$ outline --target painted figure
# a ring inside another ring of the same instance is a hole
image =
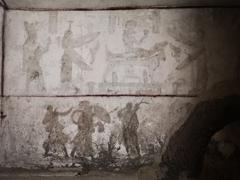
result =
[[[47,111],[44,117],[43,122],[43,123],[46,127],[45,126],[46,131],[48,134],[48,139],[43,143],[43,147],[45,151],[44,157],[56,155],[58,157],[62,155],[65,157],[68,157],[67,148],[66,150],[65,144],[66,144],[68,140],[68,136],[63,133],[64,126],[59,122],[59,116],[65,116],[69,114],[72,110],[72,108],[71,108],[65,112],[58,112],[57,109],[53,109],[53,106],[49,105],[47,108]]]
[[[23,71],[26,72],[26,90],[28,91],[31,85],[32,87],[35,82],[37,86],[36,85],[37,90],[45,90],[44,83],[44,81],[42,69],[40,65],[40,61],[45,53],[47,53],[49,49],[50,43],[50,39],[48,39],[47,45],[44,47],[40,46],[37,42],[37,23],[32,23],[24,22],[25,32],[26,30],[27,36],[27,37],[24,43],[23,48]]]
[[[94,127],[97,126],[102,125],[102,123],[97,122],[95,125],[93,118],[95,117],[104,122],[109,123],[110,123],[110,116],[105,109],[97,105],[91,105],[89,101],[81,101],[77,110],[73,111],[71,118],[74,124],[78,125],[78,132],[76,136],[74,138],[72,142],[73,144],[73,148],[71,152],[71,157],[87,157],[92,156],[93,152],[92,145],[92,132],[93,134],[95,130]],[[101,130],[102,133],[105,130]],[[100,129],[101,129],[105,127],[101,127]]]
[[[134,108],[133,105],[130,101],[124,108],[119,111],[118,112],[118,116],[122,124],[122,139],[127,152],[130,158],[131,157],[136,157],[140,156],[140,147],[139,147],[137,131],[139,126],[139,123],[137,113],[140,107],[140,102],[139,104],[135,104]]]
[[[92,69],[85,61],[85,60],[75,49],[75,48],[79,48],[94,41],[99,35],[99,33],[93,33],[82,36],[78,38],[73,38],[73,33],[71,29],[71,22],[70,21],[69,28],[66,32],[65,30],[64,36],[62,40],[62,48],[64,49],[64,53],[61,60],[62,61],[61,66],[61,83],[70,83],[72,80],[72,65],[73,63],[77,65],[81,70],[81,78],[83,78],[83,72],[87,71],[91,71]],[[95,51],[99,48],[97,44],[96,47],[92,49],[91,54],[92,58],[96,57],[95,56]],[[93,62],[94,61],[90,62],[93,63]]]

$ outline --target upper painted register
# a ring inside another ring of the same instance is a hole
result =
[[[42,12],[24,11],[11,11],[7,12],[5,40],[4,95],[36,95],[43,96],[70,95],[114,95],[119,94],[144,95],[196,95],[205,90],[209,86],[207,57],[209,48],[205,48],[206,40],[208,45],[212,43],[206,34],[206,26],[215,21],[210,18],[213,13],[209,10],[173,9],[175,10],[146,10],[112,11],[46,11]]]

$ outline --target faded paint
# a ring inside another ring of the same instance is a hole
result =
[[[138,169],[137,173],[138,179],[155,179],[156,171],[160,158],[165,149],[170,137],[183,125],[195,104],[200,101],[202,95],[214,87],[214,95],[223,90],[229,92],[233,90],[228,84],[236,84],[240,79],[239,68],[239,46],[240,14],[239,9],[171,9],[165,10],[95,11],[82,12],[76,11],[7,11],[5,35],[4,86],[5,94],[2,103],[3,109],[0,132],[0,166],[4,167],[43,168],[57,168],[71,171],[72,168],[84,174],[91,169],[117,171]],[[153,97],[140,97],[144,95],[185,95],[181,98]],[[110,97],[84,97],[86,95],[99,95],[104,94]],[[121,94],[135,95],[138,97],[114,96]],[[199,95],[200,98],[189,98],[188,95]],[[65,95],[69,97],[48,97]],[[83,95],[83,97],[72,97],[78,95]],[[34,97],[36,95],[44,97]],[[28,98],[23,96],[33,96]]]
[[[1,129],[2,133],[1,140],[2,147],[0,153],[1,166],[33,168],[40,167],[71,167],[86,166],[86,163],[93,168],[113,170],[117,169],[122,170],[127,167],[135,168],[145,164],[153,163],[156,156],[160,155],[170,128],[180,121],[180,118],[188,115],[189,111],[182,111],[173,118],[169,115],[171,111],[170,107],[172,103],[178,102],[183,106],[190,103],[194,99],[190,98],[152,98],[116,97],[60,98],[15,98],[11,97],[4,100],[4,111],[7,116]]]
[[[198,63],[191,63],[188,61],[193,61],[200,58],[204,59],[203,36],[204,29],[199,26],[195,28],[196,12],[192,10],[138,10],[136,11],[115,11],[81,12],[59,12],[53,15],[53,12],[41,12],[11,11],[7,13],[6,49],[5,90],[5,95],[52,95],[66,95],[107,94],[111,95],[118,94],[194,94],[206,88],[207,78],[198,75],[195,79],[192,73],[192,68],[198,69]],[[185,18],[189,16],[189,28],[185,28],[185,22],[182,23],[181,18]],[[197,62],[205,63],[204,67],[207,67],[205,61],[198,60]],[[205,68],[204,71],[198,70],[207,76]],[[56,34],[48,31],[54,29]],[[16,34],[15,30],[17,26],[19,30]],[[197,79],[201,79],[201,83],[197,83]],[[25,70],[25,66],[30,67]],[[200,14],[205,12],[199,11]]]
[[[62,95],[89,95],[104,94],[111,95],[120,94],[171,95],[198,95],[203,93],[219,82],[235,78],[240,74],[235,70],[239,65],[239,54],[237,40],[232,39],[231,34],[235,34],[239,29],[239,10],[231,10],[226,18],[225,24],[232,28],[225,30],[219,22],[219,17],[223,10],[215,9],[180,9],[176,10],[151,10],[79,12],[74,11],[53,13],[48,11],[44,12],[12,11],[7,12],[6,27],[6,43],[5,84],[4,89],[6,95],[22,96],[27,95],[51,96]],[[226,47],[226,42],[237,46]],[[228,57],[231,53],[231,63],[228,63]],[[18,27],[18,33],[14,30]]]

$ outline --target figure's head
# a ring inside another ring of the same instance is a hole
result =
[[[37,22],[31,23],[30,23],[26,21],[24,21],[24,26],[26,31],[30,32],[38,30],[37,29],[38,23]]]
[[[130,110],[132,109],[133,104],[130,102],[128,102],[126,106],[127,109]]]
[[[24,27],[27,34],[31,39],[36,39],[37,37],[38,22],[30,23],[26,21],[24,21]]]
[[[48,105],[47,107],[47,111],[52,112],[53,110],[53,106],[52,105]]]
[[[133,20],[128,20],[125,24],[125,28],[129,30],[131,29],[135,29],[136,25],[137,27],[137,22]]]

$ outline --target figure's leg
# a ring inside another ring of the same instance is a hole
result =
[[[110,73],[111,73],[114,68],[114,67],[113,63],[109,62],[108,61],[109,64],[107,66],[103,75],[103,82],[107,82],[107,78]]]
[[[129,141],[128,140],[126,136],[125,138],[125,134],[123,138],[124,142],[125,148],[128,155],[130,155],[130,150],[129,152],[130,148]]]
[[[134,135],[134,140],[135,146],[137,153],[138,156],[141,156],[140,151],[139,142],[138,144],[138,140],[137,131]]]
[[[61,82],[62,84],[66,83],[70,83],[72,80],[72,61],[71,61],[69,56],[64,54],[62,57],[61,62],[61,72],[60,76],[61,78]]]
[[[30,84],[31,79],[30,76],[31,76],[29,72],[27,72],[26,75],[26,90],[28,93]]]
[[[43,147],[45,151],[44,156],[45,157],[49,156],[50,145],[48,140],[47,140],[43,143]]]
[[[125,144],[125,148],[128,155],[130,155],[129,151],[129,147],[128,144]]]
[[[148,70],[150,81],[153,85],[154,82],[153,75],[153,70],[150,68],[148,68]]]
[[[85,145],[86,149],[85,150],[87,151],[87,155],[90,156],[92,156],[93,152],[92,143],[92,133],[91,132],[87,134],[86,137],[86,141]]]
[[[62,145],[62,148],[64,152],[65,156],[65,158],[68,158],[69,157],[68,154],[66,147],[63,143]]]
[[[74,146],[70,154],[70,155],[73,159],[75,156],[76,148],[77,150],[76,146]]]
[[[46,90],[45,87],[44,81],[43,74],[41,69],[39,69],[39,78],[38,76],[39,80],[39,89],[43,90],[44,92]]]

